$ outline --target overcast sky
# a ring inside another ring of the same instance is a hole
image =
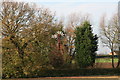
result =
[[[34,2],[118,2],[120,0],[15,0],[17,1],[21,1]],[[14,0],[12,0],[12,1],[13,1]]]
[[[113,14],[117,12],[118,2],[120,0],[14,0],[17,1],[33,2],[34,2],[39,6],[44,6],[45,8],[49,8],[51,11],[56,12],[56,15],[58,18],[62,16],[66,17],[70,14],[75,12],[78,13],[85,14],[89,14],[92,21],[92,22],[94,33],[99,35],[99,21],[102,15],[105,14],[106,14],[109,19]],[[108,48],[104,47],[100,44],[99,45],[99,49],[98,53],[108,53],[110,52]]]

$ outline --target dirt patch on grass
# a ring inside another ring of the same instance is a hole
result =
[[[95,63],[95,68],[112,68],[112,63]],[[118,63],[115,63],[115,67],[117,64]]]

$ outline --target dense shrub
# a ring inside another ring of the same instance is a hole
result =
[[[120,76],[120,68],[112,69],[113,68],[109,69],[62,69],[64,70],[60,69],[62,70],[56,69],[52,69],[48,70],[50,69],[46,70],[47,69],[42,70],[38,70],[34,72],[33,72],[31,76],[27,76],[28,78],[33,77],[60,77],[75,76],[100,76],[100,75],[104,76],[102,75],[107,76],[114,76],[112,75],[116,76]],[[35,74],[36,72],[37,74],[38,75]],[[5,78],[4,76],[3,78]]]

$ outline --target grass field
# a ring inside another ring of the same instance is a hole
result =
[[[111,78],[113,79],[109,78],[96,78],[98,79],[94,78],[87,78],[83,79],[83,78],[72,79],[68,78],[69,79],[35,79],[38,80],[118,80],[118,78],[113,78],[115,79]]]
[[[89,78],[81,79],[83,78],[79,79],[81,78],[75,79],[71,79],[67,78],[69,79],[38,79],[41,80],[119,80],[116,78],[113,79],[109,78],[98,78],[96,79],[97,78],[93,78],[87,79]]]
[[[79,77],[78,79],[70,79],[68,78],[68,79],[28,79],[28,80],[118,80],[118,78],[112,78],[112,79],[111,78],[85,78],[85,79],[80,79]],[[12,80],[12,79],[2,79],[2,80]],[[20,80],[20,79],[16,79],[16,80]],[[23,80],[27,80],[27,79],[23,79]],[[22,79],[21,80],[22,80]]]
[[[80,77],[76,78],[78,77],[74,78],[53,78],[49,79],[39,78],[35,78],[29,79],[31,78],[27,79],[28,78],[24,79],[1,79],[4,80],[118,80],[117,76],[116,78],[109,78],[111,77],[107,78],[109,77],[105,78],[106,77],[102,78],[98,78],[94,77],[95,78],[88,78],[90,77],[86,78],[88,77],[84,78],[78,78]]]
[[[107,63],[105,62],[111,63],[112,61],[112,59],[110,58],[97,58],[95,62],[98,63]],[[118,62],[118,58],[116,58],[115,57],[114,62]]]
[[[79,79],[80,78],[76,79],[71,79],[67,78],[69,79],[38,79],[41,80],[119,80],[116,78],[113,79],[109,78],[96,78],[98,79],[94,78],[92,78],[88,79],[90,78],[81,79],[83,78]]]

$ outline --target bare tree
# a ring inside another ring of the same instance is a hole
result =
[[[84,15],[82,15],[79,13],[71,13],[68,17],[67,19],[65,31],[66,33],[66,38],[67,44],[66,42],[67,45],[66,46],[68,50],[68,53],[71,57],[71,62],[73,58],[74,60],[75,50],[74,44],[75,38],[74,40],[75,34],[74,32],[76,27],[80,25],[81,25],[81,23],[85,21],[89,21],[89,15],[88,14]]]
[[[81,24],[82,22],[86,21],[90,21],[89,16],[89,14],[81,15],[83,14],[77,13],[72,13],[68,16],[67,23],[67,27],[70,27],[75,28]]]
[[[118,32],[119,34],[118,29],[119,25],[118,24],[118,17],[116,14],[107,22],[105,18],[105,14],[101,19],[100,25],[101,29],[101,39],[104,45],[108,47],[111,51],[112,53],[112,67],[115,68],[114,59],[114,51],[118,49],[118,34],[119,36]],[[119,65],[119,60],[118,63],[117,68]]]

